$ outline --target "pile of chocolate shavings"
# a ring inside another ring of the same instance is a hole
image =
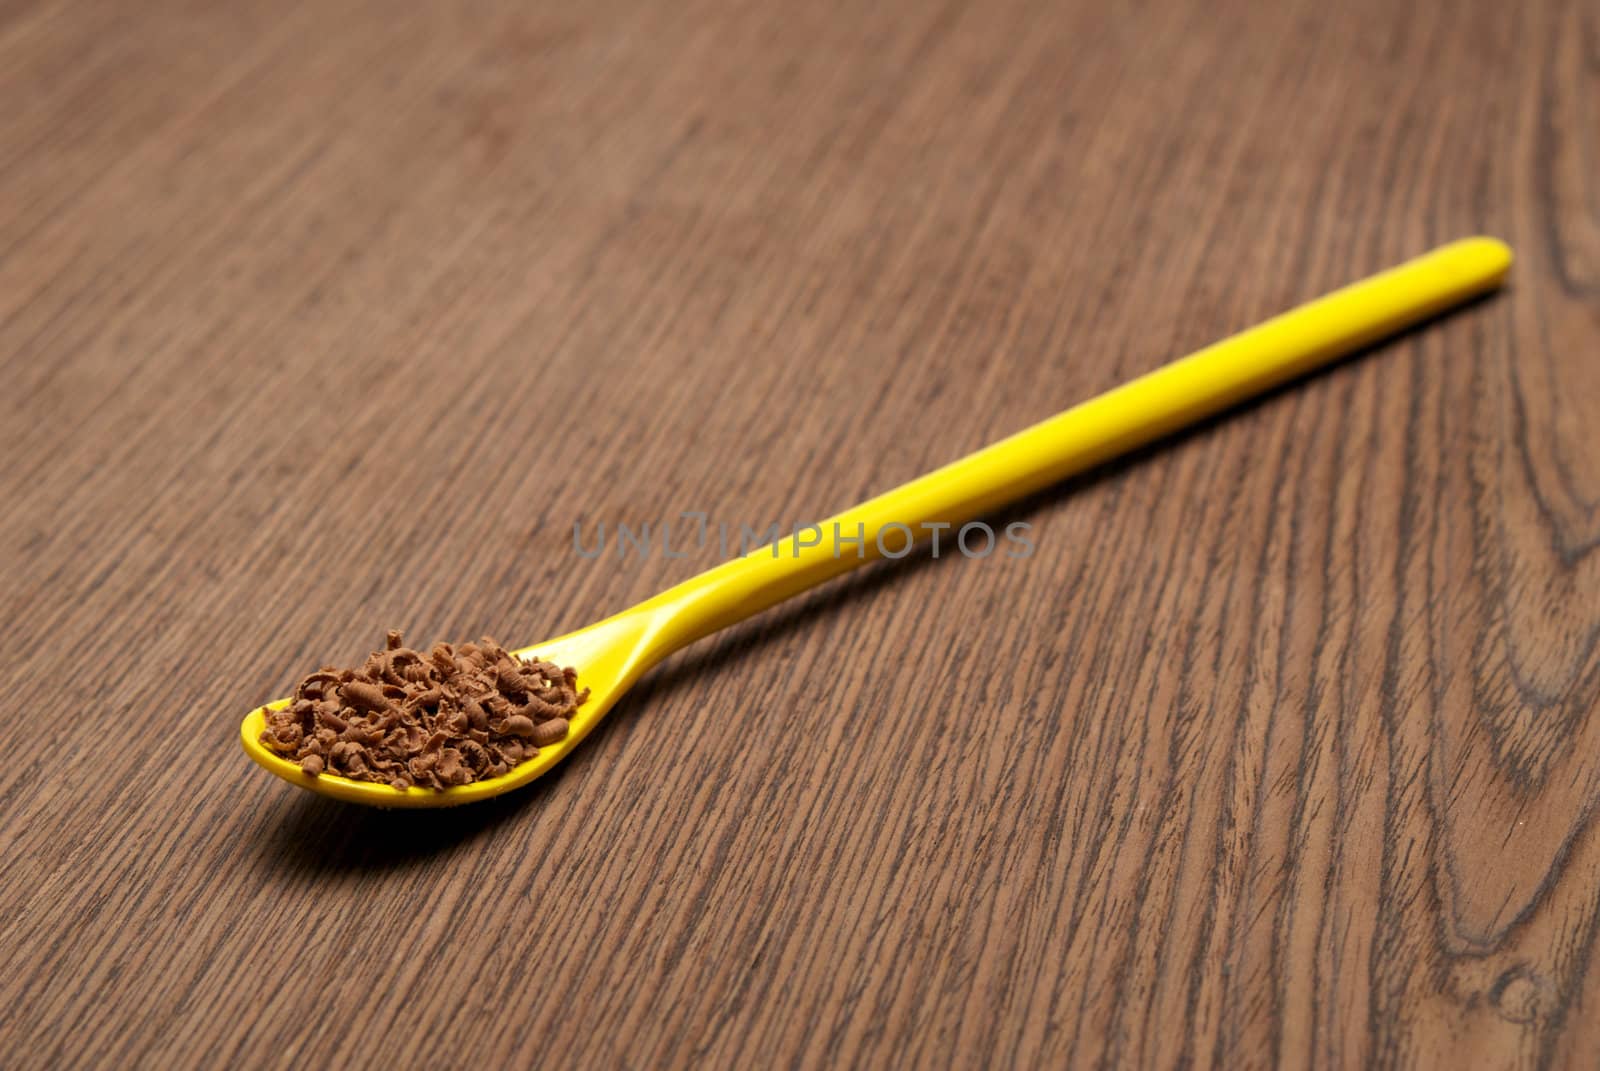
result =
[[[519,660],[490,638],[462,645],[436,644],[427,655],[403,646],[400,632],[389,631],[385,650],[372,653],[360,669],[322,668],[297,685],[290,706],[278,711],[263,709],[267,726],[259,739],[270,751],[298,762],[307,775],[330,773],[356,780],[385,783],[397,789],[419,786],[445,788],[498,776],[567,736],[570,715],[588,698],[589,690],[576,690],[577,671],[547,662]]]

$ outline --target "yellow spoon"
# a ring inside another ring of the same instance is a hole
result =
[[[330,797],[384,807],[442,807],[478,801],[521,787],[551,768],[579,744],[636,680],[672,652],[884,554],[897,558],[911,533],[925,534],[922,524],[962,523],[1239,403],[1499,285],[1512,262],[1511,250],[1499,240],[1477,236],[1454,242],[1302,306],[1156,370],[831,518],[815,527],[728,561],[593,626],[517,651],[576,669],[590,697],[571,720],[568,737],[501,776],[443,790],[393,787],[327,774],[312,776],[260,745],[264,719],[259,708],[243,719],[243,747],[255,761],[286,781]]]

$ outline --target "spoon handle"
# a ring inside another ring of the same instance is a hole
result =
[[[930,535],[923,525],[945,523],[955,526],[1176,431],[1338,359],[1500,285],[1513,259],[1510,249],[1498,239],[1475,237],[1459,240],[1319,298],[1162,367],[806,529],[713,568],[641,604],[639,610],[665,611],[656,639],[661,656],[878,557],[900,557],[909,539]]]

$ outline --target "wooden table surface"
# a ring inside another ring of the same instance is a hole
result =
[[[16,0],[0,5],[0,611],[0,1061],[10,1066],[731,1067],[1078,1065],[1593,1066],[1600,1028],[1600,12],[1590,0],[1458,3],[739,3],[732,0],[435,3]],[[249,764],[236,739],[239,717],[319,664],[357,660],[396,625],[417,642],[482,635],[523,644],[599,618],[721,559],[716,546],[584,559],[599,525],[786,524],[819,518],[1278,310],[1458,235],[1499,234],[1519,253],[1508,291],[1229,418],[998,515],[1031,526],[1032,557],[885,562],[677,656],[649,678],[559,770],[514,797],[452,813],[380,813],[310,797]]]

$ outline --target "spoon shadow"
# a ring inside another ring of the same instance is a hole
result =
[[[940,561],[923,543],[901,559],[877,561],[752,620],[738,624],[694,650],[673,657],[644,677],[591,732],[586,744],[528,786],[513,793],[454,809],[390,811],[355,806],[300,791],[286,797],[282,814],[271,820],[271,832],[259,841],[270,863],[313,873],[391,870],[461,848],[537,805],[564,780],[597,759],[598,743],[617,723],[702,677],[711,667],[735,664],[804,626],[812,627],[897,580],[919,573]],[[1113,484],[1154,456],[1209,435],[1217,426],[1263,407],[1309,380],[1301,378],[987,514],[984,519],[997,526],[1049,512],[1091,487]],[[1315,381],[1344,375],[1375,351],[1406,342],[1441,317],[1435,317],[1356,352],[1349,358],[1308,377]],[[1493,295],[1483,295],[1457,308],[1456,316],[1486,303]]]
[[[275,863],[310,872],[385,871],[461,848],[543,800],[556,786],[592,761],[601,748],[595,746],[615,724],[700,679],[710,667],[738,662],[808,623],[824,620],[901,576],[926,568],[936,560],[920,547],[898,561],[873,563],[838,583],[785,605],[759,622],[746,622],[729,630],[700,650],[670,658],[631,689],[590,733],[585,744],[525,788],[463,807],[403,811],[361,807],[301,791],[289,796],[261,842],[263,854]]]

